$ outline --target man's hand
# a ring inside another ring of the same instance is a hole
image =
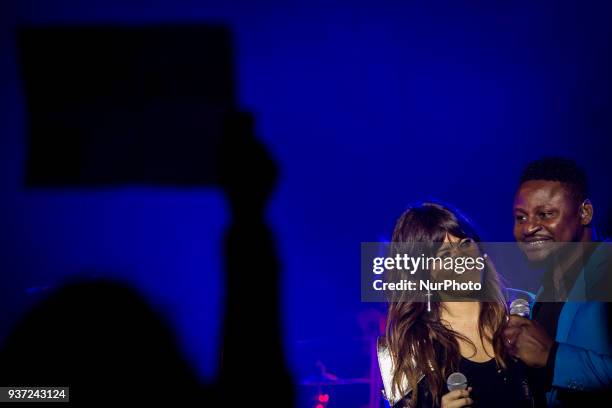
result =
[[[503,334],[504,342],[510,354],[515,357],[523,361],[527,366],[534,367],[543,367],[546,365],[549,353],[554,343],[554,341],[538,323],[532,320],[517,316],[510,316]]]

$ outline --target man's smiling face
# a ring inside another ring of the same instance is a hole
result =
[[[514,236],[529,260],[533,262],[543,262],[561,245],[554,243],[581,241],[583,222],[580,215],[580,204],[572,194],[568,186],[558,181],[536,180],[531,180],[522,183],[515,196],[514,205]]]

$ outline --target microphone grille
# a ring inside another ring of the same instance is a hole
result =
[[[449,390],[449,391],[458,390],[456,389],[462,390],[467,388],[467,379],[466,377],[463,373],[459,372],[453,372],[455,373],[450,374],[448,378],[447,379],[447,386]]]
[[[524,317],[528,317],[530,313],[530,306],[528,301],[524,299],[520,298],[512,301],[510,305],[510,315],[515,315]]]

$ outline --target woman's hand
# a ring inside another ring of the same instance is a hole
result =
[[[445,394],[442,398],[441,404],[441,408],[457,408],[469,406],[474,401],[468,396],[473,387],[468,387],[467,390],[455,390]]]

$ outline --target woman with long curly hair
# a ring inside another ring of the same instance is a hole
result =
[[[506,352],[501,334],[507,320],[506,292],[492,263],[479,246],[479,238],[468,220],[458,212],[436,203],[426,203],[406,210],[396,223],[392,239],[392,252],[399,252],[398,246],[414,248],[437,257],[480,256],[485,260],[483,270],[461,274],[461,279],[476,281],[481,284],[481,292],[486,294],[486,300],[478,299],[471,293],[452,293],[436,292],[434,300],[431,293],[412,294],[410,298],[391,298],[388,310],[386,337],[379,341],[379,357],[386,356],[390,364],[381,363],[383,378],[390,386],[391,392],[387,391],[387,398],[393,407],[430,407],[457,408],[466,406],[479,407],[517,407],[525,405],[523,376],[518,365]],[[448,392],[447,379],[452,372],[461,372],[467,377],[470,388]],[[442,270],[433,268],[422,272],[421,278],[440,282],[445,277]]]

